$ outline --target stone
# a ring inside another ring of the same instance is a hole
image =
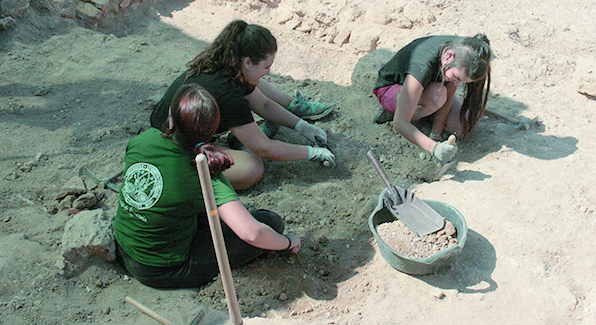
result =
[[[91,3],[97,8],[101,10],[103,10],[104,6],[105,8],[107,4],[110,3],[111,0],[90,0]]]
[[[125,9],[129,7],[131,3],[131,0],[125,0],[123,1],[119,4],[119,7],[124,10]]]
[[[391,18],[384,9],[386,8],[371,8],[366,11],[365,16],[367,20],[375,24],[386,25],[390,23],[392,19]]]
[[[74,176],[65,184],[64,184],[60,191],[56,196],[56,200],[60,200],[68,195],[74,195],[78,196],[87,192],[87,189],[82,179],[78,176]]]
[[[60,211],[72,208],[73,202],[74,202],[76,198],[75,195],[67,195],[59,202],[57,207],[59,211]]]
[[[115,252],[115,241],[113,231],[112,218],[101,209],[85,210],[78,213],[74,216],[66,223],[62,239],[62,255],[66,261],[79,264],[84,262],[91,256],[99,256],[103,258],[107,261],[114,261],[116,257]]]
[[[341,30],[335,38],[334,37],[333,43],[341,47],[344,44],[348,43],[350,38],[351,32],[347,30]]]
[[[12,181],[17,179],[18,177],[18,175],[16,171],[9,171],[9,172],[5,174],[5,180]]]
[[[442,300],[445,296],[445,294],[441,289],[437,288],[436,288],[432,294],[433,297],[440,300],[441,298]]]
[[[76,1],[76,11],[81,14],[88,17],[95,19],[99,19],[101,16],[102,12],[95,6],[93,4],[80,1]]]
[[[77,199],[72,202],[72,207],[76,209],[82,210],[92,208],[97,202],[98,201],[96,195],[92,192],[88,192],[76,198]]]
[[[289,8],[281,7],[277,12],[276,10],[277,16],[274,21],[278,24],[284,24],[291,20],[294,16],[294,14]]]
[[[421,24],[432,23],[436,21],[436,18],[433,13],[429,10],[425,4],[421,2],[416,0],[412,0],[405,6],[402,14],[412,22]]]
[[[8,29],[16,23],[16,21],[14,18],[10,17],[5,17],[1,19],[0,20],[0,29],[4,30]]]
[[[407,18],[404,15],[400,14],[395,14],[391,17],[392,19],[392,23],[396,25],[398,28],[405,29],[409,29],[413,27],[413,23]]]
[[[302,21],[297,17],[294,17],[285,23],[285,25],[287,28],[292,30],[297,28],[297,27],[301,25]]]
[[[379,35],[383,32],[382,26],[378,25],[370,25],[368,26],[361,26],[353,30],[352,31],[350,37],[350,46],[354,48],[357,53],[368,53],[373,51],[377,49],[377,45],[380,39]]]
[[[456,232],[456,229],[454,225],[449,221],[445,221],[445,228],[444,226],[445,233],[446,235],[451,237],[455,236]]]
[[[581,56],[576,59],[575,78],[577,81],[577,88],[579,93],[584,95],[591,99],[596,99],[596,58],[590,57]]]

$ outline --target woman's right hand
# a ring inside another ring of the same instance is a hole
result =
[[[308,153],[307,160],[312,161],[318,161],[323,163],[326,167],[328,166],[334,168],[336,165],[335,159],[335,155],[328,149],[319,147],[306,146],[308,149]]]
[[[432,151],[433,156],[434,156],[438,159],[444,163],[447,162],[451,161],[457,152],[458,150],[457,145],[458,144],[454,143],[452,145],[448,143],[449,140],[441,142],[437,143]]]
[[[287,232],[285,235],[290,241],[291,242],[290,247],[291,248],[287,249],[293,253],[298,253],[301,248],[301,241],[299,237],[293,232]]]

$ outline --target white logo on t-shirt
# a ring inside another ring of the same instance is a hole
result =
[[[158,201],[162,193],[163,187],[163,180],[158,168],[153,165],[146,163],[136,163],[129,167],[125,174],[124,180],[124,184],[121,190],[125,201],[131,206],[140,210],[149,209]]]

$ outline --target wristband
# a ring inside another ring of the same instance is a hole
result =
[[[290,249],[292,244],[291,240],[288,236],[284,235],[283,236],[288,239],[289,243],[288,247],[284,250],[288,250]]]

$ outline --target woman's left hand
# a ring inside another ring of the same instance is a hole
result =
[[[301,241],[297,234],[294,234],[296,233],[289,231],[291,232],[287,232],[285,236],[289,239],[290,239],[290,246],[289,250],[293,253],[297,253],[300,251],[301,247]]]
[[[327,135],[324,130],[301,119],[296,124],[294,128],[295,130],[314,143],[318,143],[327,144]]]

